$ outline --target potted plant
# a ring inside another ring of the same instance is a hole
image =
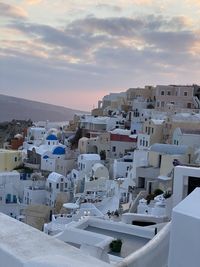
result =
[[[110,248],[112,252],[120,253],[122,245],[122,243],[121,239],[115,239],[117,240],[113,240],[110,244]]]

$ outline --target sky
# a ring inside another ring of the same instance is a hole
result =
[[[129,88],[161,84],[200,84],[200,0],[83,0],[0,0],[0,93],[58,105],[88,111],[97,106],[98,101],[105,95],[111,92],[118,92],[125,91]]]

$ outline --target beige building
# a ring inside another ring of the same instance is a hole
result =
[[[168,85],[160,85],[156,86],[156,109],[164,111],[166,111],[172,108],[172,106],[177,107],[175,108],[192,109],[199,109],[200,107],[200,102],[198,98],[194,94],[194,86],[188,86]]]
[[[109,111],[112,111],[116,109],[121,109],[121,106],[125,104],[126,104],[126,93],[124,92],[120,92],[122,93],[110,93],[109,95],[105,95],[102,100],[98,101],[98,109],[102,109],[104,115],[109,115]]]
[[[143,125],[143,133],[149,135],[149,146],[155,143],[163,143],[163,134],[164,120],[158,119],[148,119],[150,120],[145,121]]]
[[[0,170],[1,172],[6,171],[11,171],[15,168],[21,165],[22,163],[22,153],[21,151],[9,150],[4,149],[0,149]]]
[[[95,108],[91,111],[91,115],[94,116],[103,116],[103,109],[101,108]]]
[[[186,164],[191,163],[191,159],[193,158],[193,151],[190,147],[186,146],[180,146],[164,144],[160,144],[156,143],[150,147],[148,155],[148,165],[143,167],[136,167],[136,186],[142,189],[146,189],[148,193],[152,193],[156,188],[160,188],[164,190],[168,189],[169,187],[172,188],[172,181],[174,165],[173,164],[175,159],[182,164]]]
[[[131,131],[129,130],[120,129],[116,129],[114,130],[109,132],[105,132],[99,135],[98,137],[89,139],[84,137],[79,140],[78,148],[81,154],[89,153],[98,154],[103,158],[105,159],[112,159],[116,158],[121,157],[131,150],[131,151],[135,149],[137,145],[137,135],[131,135]],[[103,153],[103,157],[102,156]]]
[[[127,101],[127,105],[128,103],[131,107],[132,106],[132,102],[135,98],[136,99],[140,98],[144,100],[149,100],[153,101],[155,98],[155,87],[151,86],[146,86],[143,88],[130,88],[126,91]]]
[[[106,155],[106,159],[110,154],[110,134],[109,132],[105,132],[94,138],[90,138],[82,137],[80,140],[79,138],[78,149],[81,154],[94,153],[100,153],[101,151],[105,151]]]

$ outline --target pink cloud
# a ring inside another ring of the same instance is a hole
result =
[[[43,1],[41,0],[25,0],[25,2],[31,5],[37,4]]]
[[[7,4],[2,2],[0,2],[0,15],[4,17],[19,18],[27,18],[27,14],[25,10],[20,7],[12,5]]]

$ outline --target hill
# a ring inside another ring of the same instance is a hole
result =
[[[0,94],[0,122],[6,121],[10,121],[14,119],[19,120],[26,120],[30,119],[33,121],[42,121],[46,120],[53,121],[67,121],[73,118],[74,114],[77,113],[83,113],[83,111],[75,110],[68,108],[60,106],[44,103],[42,102],[32,101],[20,98],[4,95]]]

